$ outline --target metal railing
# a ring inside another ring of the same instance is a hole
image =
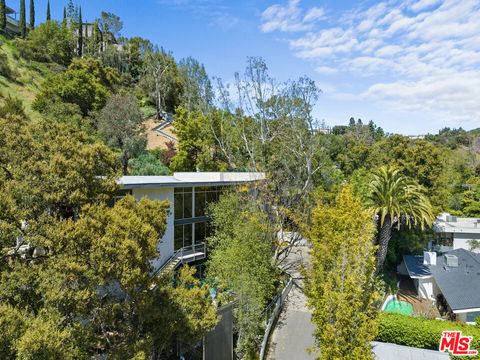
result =
[[[263,340],[260,347],[260,360],[264,360],[266,355],[268,340],[274,324],[280,314],[283,307],[285,301],[293,285],[293,280],[294,279],[290,278],[286,286],[282,290],[270,303],[265,310],[266,318],[266,327],[264,335]]]
[[[206,242],[201,242],[203,243],[193,244],[176,250],[173,254],[156,272],[156,275],[160,273],[172,263],[178,260],[178,264],[174,267],[174,271],[179,265],[192,262],[206,258]]]

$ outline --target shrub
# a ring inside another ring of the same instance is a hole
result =
[[[141,176],[150,175],[170,175],[171,173],[168,167],[165,166],[154,154],[150,153],[145,153],[136,158],[132,160],[131,173],[133,175]]]
[[[471,344],[471,348],[480,350],[480,328],[462,323],[456,322],[437,320],[429,320],[419,317],[412,317],[398,314],[386,313],[381,313],[379,330],[376,341],[391,343],[419,348],[438,350],[442,331],[453,330],[457,330],[462,331],[462,335],[474,336]],[[480,355],[476,357],[468,357],[471,359],[480,359]]]
[[[1,52],[0,53],[0,75],[3,76],[8,79],[12,79],[12,76],[13,74],[8,62],[8,58],[6,54]]]
[[[64,66],[68,66],[74,57],[76,45],[76,40],[71,30],[64,24],[54,21],[49,21],[38,26],[33,30],[29,32],[28,36],[25,40],[17,39],[17,47],[21,56],[26,59],[44,62],[54,62]]]
[[[119,79],[118,72],[113,69],[103,67],[100,61],[90,58],[83,58],[74,60],[65,72],[52,76],[44,83],[41,91],[37,96],[33,104],[34,109],[41,112],[45,112],[48,106],[49,102],[61,102],[79,105],[78,106],[85,117],[92,110],[99,110],[103,108],[110,94],[118,84]]]
[[[26,118],[25,110],[23,104],[23,103],[20,99],[13,97],[9,94],[5,99],[3,104],[0,108],[0,117],[5,117],[9,115],[18,116],[23,117],[21,118]]]

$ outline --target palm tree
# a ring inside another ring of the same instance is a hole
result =
[[[377,217],[379,224],[378,241],[379,249],[377,250],[376,263],[377,272],[381,272],[386,257],[392,229],[395,225],[399,228],[402,223],[410,227],[412,225],[420,225],[423,229],[425,225],[430,225],[434,219],[433,207],[425,194],[425,189],[412,179],[402,174],[397,168],[384,166],[376,171],[370,184],[370,192],[367,199],[367,203],[374,211]]]

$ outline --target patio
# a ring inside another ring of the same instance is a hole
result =
[[[422,316],[430,319],[441,318],[441,315],[436,305],[430,300],[419,298],[412,279],[406,276],[399,276],[399,286],[397,294],[399,300],[404,301],[410,303],[414,309],[413,316]]]

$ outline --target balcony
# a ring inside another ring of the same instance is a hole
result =
[[[173,255],[162,265],[156,273],[158,275],[160,275],[176,270],[180,265],[194,262],[198,260],[206,259],[206,242],[195,244],[181,248],[175,251]]]
[[[21,30],[20,29],[20,22],[17,20],[9,16],[6,16],[7,22],[7,28],[6,26],[7,31],[12,33],[19,34]]]

